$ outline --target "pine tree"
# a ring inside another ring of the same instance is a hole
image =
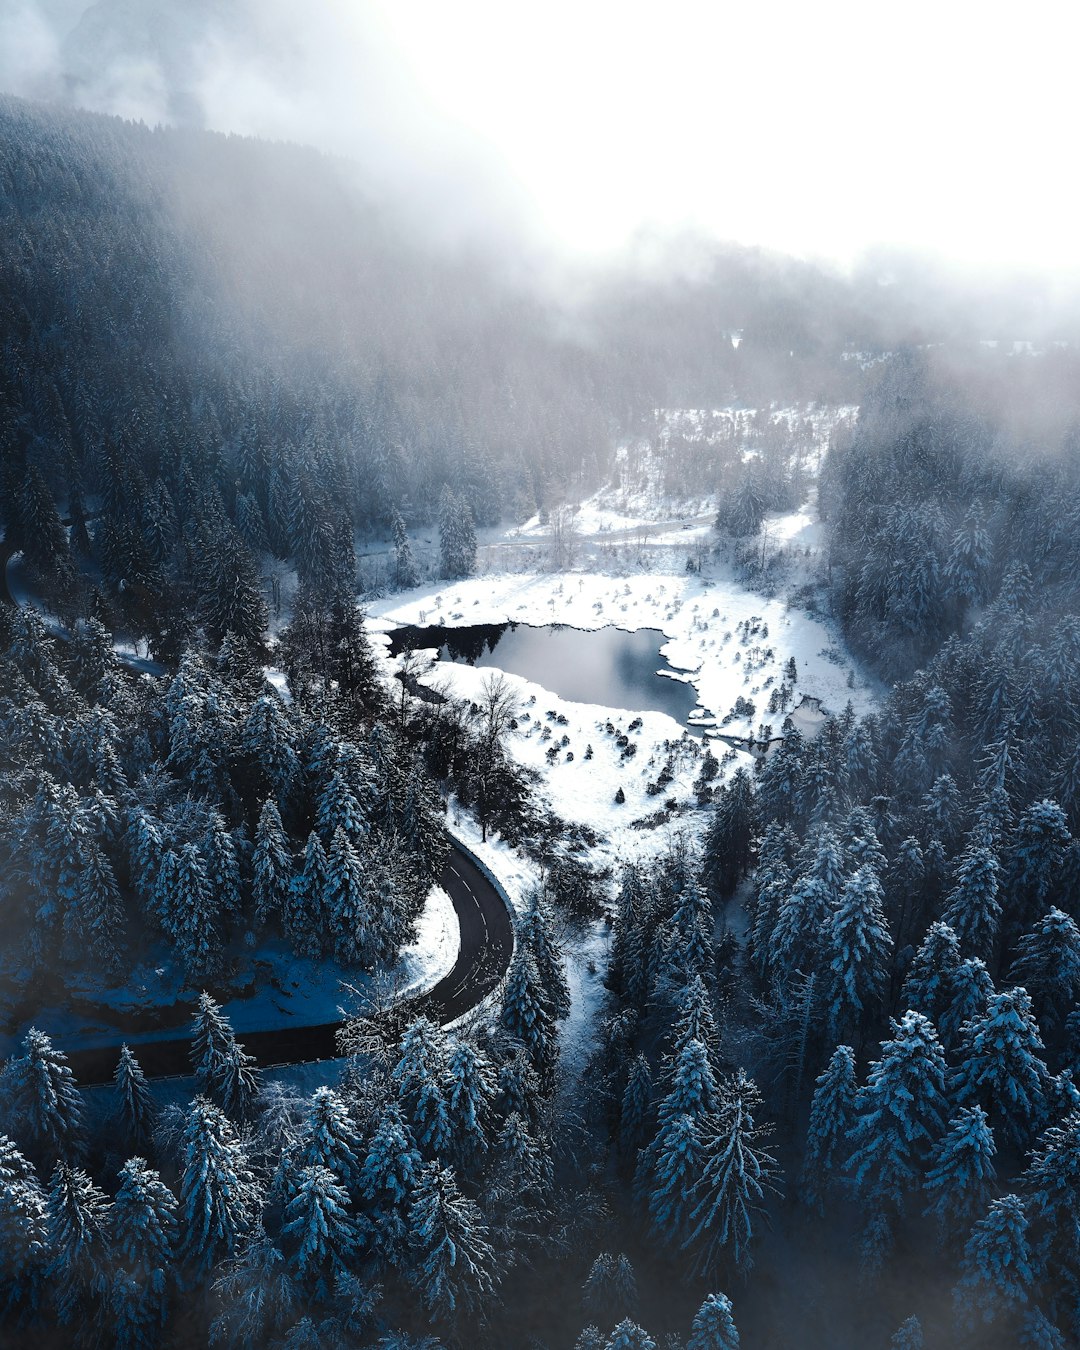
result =
[[[1036,1143],[1022,1181],[1028,1212],[1032,1220],[1033,1238],[1040,1265],[1043,1270],[1056,1272],[1066,1287],[1073,1290],[1080,1288],[1080,1227],[1077,1223],[1076,1198],[1080,1191],[1080,1111],[1076,1111],[1063,1121],[1051,1124]]]
[[[969,958],[958,963],[951,979],[951,997],[946,1010],[942,1013],[939,1025],[942,1042],[950,1053],[957,1051],[962,1041],[963,1029],[969,1021],[982,1016],[994,991],[994,984],[981,958]]]
[[[718,1293],[707,1296],[694,1318],[686,1350],[739,1350],[740,1338],[734,1322],[732,1302],[725,1294]]]
[[[887,979],[892,942],[881,906],[881,889],[875,873],[867,867],[856,872],[846,884],[824,935],[825,952],[828,959],[827,1015],[830,1028],[834,1033],[856,1028],[880,1003]]]
[[[726,1085],[723,1104],[716,1128],[706,1140],[705,1162],[697,1188],[698,1201],[690,1216],[691,1230],[683,1245],[695,1250],[695,1268],[704,1273],[716,1270],[727,1252],[740,1270],[748,1270],[752,1264],[750,1248],[757,1216],[762,1214],[767,1193],[776,1191],[777,1162],[765,1148],[769,1132],[754,1123],[761,1099],[755,1084],[740,1069],[733,1080]]]
[[[264,926],[276,915],[281,916],[286,909],[288,889],[292,878],[292,857],[274,798],[268,798],[263,805],[256,831],[252,862],[256,922]]]
[[[557,1039],[552,1009],[532,956],[525,946],[518,943],[504,985],[501,1020],[505,1030],[522,1045],[532,1065],[544,1081],[553,1071],[558,1052]]]
[[[306,844],[302,869],[292,878],[285,903],[285,926],[295,949],[302,954],[313,956],[322,954],[330,921],[325,909],[328,869],[328,861],[318,835],[312,830]]]
[[[345,1269],[345,1265],[356,1245],[355,1223],[348,1213],[348,1196],[338,1177],[328,1168],[316,1165],[302,1167],[292,1180],[292,1193],[286,1206],[281,1238],[287,1250],[291,1249],[291,1261],[298,1283],[319,1300],[327,1299],[337,1275]]]
[[[637,1184],[646,1201],[653,1231],[672,1249],[680,1247],[690,1231],[690,1219],[695,1200],[695,1189],[707,1156],[702,1122],[682,1113],[662,1122],[650,1146],[639,1155]]]
[[[149,1139],[156,1119],[157,1109],[150,1087],[135,1056],[127,1044],[122,1044],[114,1077],[118,1119],[125,1141],[138,1147]]]
[[[107,1199],[86,1174],[60,1161],[54,1170],[47,1203],[47,1239],[50,1255],[46,1275],[59,1324],[64,1325],[90,1312],[92,1298],[101,1292],[107,1244]]]
[[[9,1060],[4,1071],[5,1085],[14,1119],[19,1121],[34,1149],[42,1158],[74,1160],[81,1154],[85,1138],[84,1105],[65,1055],[53,1047],[49,1036],[31,1027],[25,1037],[25,1054]]]
[[[615,1256],[608,1252],[601,1252],[592,1263],[582,1290],[582,1300],[585,1310],[596,1317],[599,1322],[609,1325],[635,1311],[638,1299],[636,1278],[631,1263],[623,1252]]]
[[[553,1015],[560,1020],[570,1015],[570,991],[566,976],[563,952],[556,938],[550,908],[543,893],[538,887],[534,887],[528,896],[525,913],[519,924],[518,940],[532,955],[542,985],[547,993]]]
[[[1080,1000],[1080,930],[1070,917],[1057,908],[1052,908],[1017,944],[1016,955],[1008,976],[1011,982],[1025,987],[1039,1010],[1041,1025],[1051,1031],[1061,1027],[1065,1016]]]
[[[652,1079],[648,1062],[644,1055],[638,1054],[632,1062],[621,1101],[619,1124],[619,1145],[624,1158],[633,1160],[647,1138],[652,1121]]]
[[[440,1156],[448,1150],[452,1131],[445,1091],[446,1068],[444,1050],[438,1030],[428,1019],[422,1017],[414,1020],[407,1029],[401,1043],[399,1060],[392,1073],[391,1077],[406,1119],[418,1144],[427,1156]]]
[[[205,1098],[197,1097],[191,1105],[183,1133],[180,1208],[183,1238],[180,1254],[197,1282],[204,1282],[218,1262],[233,1256],[254,1225],[259,1205],[259,1190],[241,1144],[227,1116]]]
[[[993,1201],[986,1215],[975,1224],[965,1247],[961,1267],[961,1276],[954,1292],[958,1318],[969,1327],[975,1325],[977,1313],[983,1322],[991,1322],[1001,1315],[1017,1314],[1028,1303],[1035,1278],[1035,1271],[1027,1236],[1028,1220],[1022,1201],[1011,1193]]]
[[[472,514],[467,499],[447,487],[443,488],[439,516],[440,550],[440,572],[446,578],[457,578],[469,576],[475,568],[477,546]]]
[[[75,906],[75,921],[90,950],[106,969],[113,970],[118,967],[123,923],[123,908],[118,888],[111,864],[102,849],[93,840],[87,840],[81,850],[82,869],[78,879]]]
[[[967,849],[955,871],[955,883],[946,900],[942,920],[955,932],[962,952],[989,961],[993,955],[1001,919],[1000,890],[1000,867],[990,847],[972,845]]]
[[[464,1175],[468,1176],[472,1168],[481,1161],[488,1148],[487,1133],[494,1095],[494,1088],[489,1067],[483,1055],[465,1040],[459,1042],[450,1058],[446,1080],[446,1097],[449,1110],[451,1130],[450,1149]]]
[[[44,1285],[48,1255],[46,1195],[30,1162],[21,1154],[7,1135],[0,1134],[0,1321],[13,1322],[32,1316],[36,1312]]]
[[[328,846],[332,846],[336,833],[342,829],[350,843],[357,845],[365,838],[369,828],[367,818],[360,800],[341,774],[335,770],[329,776],[319,795],[317,811],[317,828],[320,839]]]
[[[942,1236],[968,1229],[978,1214],[985,1210],[996,1173],[992,1160],[996,1151],[992,1133],[985,1112],[978,1106],[961,1109],[950,1122],[946,1132],[931,1149],[925,1187],[929,1202],[925,1212],[936,1217]]]
[[[937,1026],[950,1004],[953,994],[953,977],[960,960],[959,942],[953,930],[944,923],[935,922],[928,930],[908,969],[900,995],[900,1006],[905,1010],[916,1010]]]
[[[191,976],[205,975],[217,967],[220,956],[220,941],[216,927],[220,907],[214,895],[199,851],[195,843],[187,843],[175,854],[169,894],[165,897],[162,912],[166,931],[176,944],[185,967]]]
[[[245,1053],[243,1047],[234,1040],[227,1050],[217,1086],[220,1104],[229,1117],[238,1121],[246,1121],[252,1118],[262,1082],[253,1057]]]
[[[498,1280],[496,1258],[488,1239],[488,1231],[477,1206],[460,1193],[452,1171],[432,1162],[422,1168],[409,1217],[412,1242],[417,1258],[412,1277],[431,1321],[453,1322],[459,1314],[482,1318],[488,1301],[493,1297]]]
[[[218,1095],[223,1078],[227,1070],[235,1042],[235,1038],[230,1021],[221,1010],[220,1005],[204,990],[200,995],[193,1024],[190,1056],[193,1067],[196,1091],[204,1096],[213,1097]]]
[[[1040,1309],[1033,1309],[1024,1316],[1021,1330],[1020,1343],[1024,1350],[1068,1350],[1066,1339],[1062,1333]]]
[[[119,1171],[120,1184],[110,1214],[112,1272],[109,1303],[115,1345],[126,1350],[148,1350],[158,1342],[160,1331],[167,1321],[169,1293],[173,1275],[173,1256],[176,1237],[176,1198],[142,1158],[130,1158]]]
[[[606,1344],[603,1350],[657,1350],[656,1343],[644,1329],[630,1319],[625,1319],[616,1326]]]
[[[227,1346],[231,1350],[247,1350],[252,1347],[284,1343],[274,1340],[275,1333],[290,1335],[301,1300],[301,1293],[293,1277],[291,1266],[278,1246],[262,1233],[245,1245],[238,1258],[226,1264],[213,1286],[220,1312],[210,1327],[210,1344]]]
[[[399,512],[394,509],[391,519],[395,550],[394,577],[394,584],[397,589],[402,590],[411,589],[419,584],[419,573],[412,552],[404,522]]]
[[[307,1114],[299,1132],[296,1146],[287,1161],[289,1167],[320,1167],[334,1173],[350,1191],[360,1180],[363,1143],[351,1120],[345,1103],[335,1089],[322,1085],[312,1094]]]
[[[339,826],[334,833],[327,861],[327,877],[324,898],[330,930],[334,934],[336,957],[344,963],[365,965],[371,962],[374,944],[373,924],[369,904],[368,885],[360,855],[350,842],[345,829]]]
[[[264,693],[255,700],[244,723],[241,736],[241,746],[244,754],[258,769],[263,781],[281,803],[287,803],[292,797],[299,774],[299,763],[293,744],[292,733],[276,694]]]
[[[847,1141],[854,1123],[857,1092],[854,1051],[849,1045],[838,1045],[817,1080],[811,1107],[801,1179],[801,1185],[805,1201],[821,1210],[824,1191],[834,1181],[848,1154]]]
[[[1020,902],[1019,917],[1022,922],[1046,911],[1065,848],[1071,839],[1064,813],[1056,802],[1045,799],[1034,803],[1025,811],[1016,824],[1010,843],[1008,862],[1009,894]]]
[[[604,1350],[605,1344],[605,1339],[601,1332],[593,1323],[583,1328],[575,1342],[573,1350]]]
[[[906,1193],[920,1181],[930,1149],[942,1133],[947,1113],[945,1058],[932,1023],[913,1010],[892,1025],[894,1038],[882,1044],[880,1059],[871,1065],[867,1083],[856,1096],[856,1121],[851,1134],[853,1151],[847,1166],[857,1190],[864,1196],[900,1211]]]
[[[413,1200],[421,1168],[421,1158],[411,1134],[396,1103],[392,1102],[385,1107],[365,1158],[359,1179],[359,1190],[365,1202],[363,1214],[364,1222],[376,1254],[389,1265],[397,1265],[408,1240],[407,1216]]]
[[[992,995],[983,1014],[967,1024],[964,1032],[963,1062],[957,1074],[960,1100],[986,1102],[995,1116],[1003,1122],[1008,1136],[1018,1144],[1025,1145],[1043,1118],[1048,1074],[1040,1055],[1043,1045],[1027,991],[1019,987]]]
[[[907,1319],[892,1336],[890,1343],[892,1350],[924,1350],[924,1337],[921,1324],[917,1317],[913,1316]]]

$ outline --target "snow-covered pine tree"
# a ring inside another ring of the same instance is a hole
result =
[[[324,845],[330,849],[338,830],[342,830],[351,844],[359,844],[368,832],[368,823],[361,802],[336,769],[330,773],[325,785],[319,794],[317,814],[317,831]]]
[[[212,1287],[219,1312],[210,1327],[210,1344],[233,1350],[243,1350],[273,1344],[287,1344],[289,1340],[279,1341],[276,1336],[290,1336],[301,1302],[301,1292],[294,1279],[291,1266],[278,1246],[261,1232],[245,1245],[238,1256],[225,1264]],[[328,1335],[325,1344],[334,1346],[341,1345]]]
[[[625,1319],[615,1327],[604,1347],[604,1350],[657,1350],[656,1343],[646,1331],[630,1319]]]
[[[302,868],[292,877],[285,903],[285,927],[295,949],[303,955],[319,956],[327,945],[327,935],[330,930],[330,920],[325,908],[328,870],[328,861],[319,836],[312,830],[306,843]]]
[[[204,990],[200,995],[193,1023],[190,1056],[193,1068],[196,1091],[204,1096],[213,1097],[217,1095],[235,1043],[235,1037],[229,1020],[213,997]]]
[[[224,1113],[203,1097],[196,1097],[189,1111],[182,1138],[180,1212],[183,1237],[180,1254],[196,1283],[204,1283],[220,1261],[233,1257],[256,1223],[260,1201],[259,1189],[236,1131]]]
[[[706,1298],[693,1319],[686,1350],[739,1350],[740,1340],[733,1316],[733,1307],[730,1298],[721,1293],[713,1293]]]
[[[551,1079],[558,1053],[557,1033],[551,1006],[532,955],[524,945],[519,943],[515,949],[503,990],[501,1020],[506,1032],[521,1044],[542,1082]]]
[[[393,533],[395,552],[394,573],[394,586],[400,590],[412,589],[419,583],[419,571],[415,562],[404,522],[399,512],[395,509],[391,516],[391,525]]]
[[[834,832],[826,826],[817,833],[810,868],[799,877],[788,896],[781,903],[772,935],[769,952],[770,967],[778,979],[786,982],[797,970],[810,971],[816,967],[820,942],[842,893],[845,876],[844,858]]]
[[[222,1107],[228,1116],[237,1121],[249,1121],[255,1113],[256,1102],[261,1086],[260,1074],[256,1068],[254,1057],[245,1053],[243,1046],[234,1040],[226,1052],[217,1086],[217,1093]]]
[[[113,1074],[116,1099],[116,1113],[125,1143],[138,1147],[142,1146],[150,1137],[156,1118],[157,1108],[147,1080],[134,1054],[126,1043],[121,1046],[117,1067]]]
[[[835,1181],[848,1156],[848,1139],[855,1120],[857,1089],[854,1051],[849,1045],[837,1045],[825,1068],[817,1078],[809,1119],[800,1184],[805,1201],[822,1211],[824,1194]]]
[[[882,891],[876,874],[871,868],[859,868],[846,884],[823,937],[824,953],[828,962],[826,1003],[829,1028],[835,1034],[857,1029],[879,1007],[886,985],[893,942],[882,909]]]
[[[1047,911],[1064,851],[1071,839],[1065,814],[1057,803],[1046,798],[1030,805],[1018,820],[1009,843],[1007,863],[1007,882],[1018,920],[1023,926]]]
[[[945,1056],[932,1024],[918,1012],[908,1011],[899,1022],[892,1022],[893,1038],[882,1043],[880,1059],[871,1065],[866,1084],[856,1096],[856,1120],[851,1133],[852,1153],[847,1166],[858,1193],[875,1204],[902,1210],[906,1194],[921,1181],[930,1149],[942,1134],[948,1111]]]
[[[942,1042],[950,1054],[957,1052],[962,1042],[964,1028],[968,1022],[983,1015],[994,990],[994,985],[985,964],[981,958],[973,957],[961,961],[957,966],[950,981],[952,988],[948,1006],[942,1014],[939,1027]]]
[[[451,1132],[450,1149],[463,1176],[470,1176],[473,1168],[481,1162],[488,1149],[488,1132],[494,1094],[494,1086],[489,1065],[484,1055],[467,1040],[460,1040],[453,1050],[447,1067],[445,1093],[449,1111]]]
[[[81,849],[82,868],[78,880],[73,917],[74,923],[90,950],[106,970],[115,971],[119,965],[124,916],[120,895],[113,870],[107,856],[94,840],[86,839]]]
[[[399,1058],[392,1072],[391,1079],[406,1120],[417,1143],[427,1156],[439,1155],[448,1148],[451,1135],[451,1126],[445,1092],[446,1067],[444,1046],[439,1031],[427,1018],[421,1017],[411,1022],[402,1039]]]
[[[954,1292],[957,1315],[962,1324],[970,1328],[978,1321],[991,1322],[1002,1316],[1016,1318],[1029,1301],[1036,1276],[1036,1271],[1027,1236],[1028,1220],[1022,1200],[1012,1193],[992,1201],[987,1212],[974,1226],[965,1247],[961,1265],[961,1275]]]
[[[0,1133],[0,1319],[13,1322],[31,1317],[37,1310],[43,1290],[48,1257],[46,1193],[38,1180],[32,1164],[23,1156],[8,1136]]]
[[[695,1190],[706,1159],[706,1147],[703,1132],[705,1121],[681,1113],[663,1121],[649,1147],[639,1153],[636,1186],[646,1205],[652,1229],[670,1249],[679,1249],[691,1230],[691,1215],[695,1202]]]
[[[46,1276],[58,1324],[64,1325],[93,1316],[94,1302],[102,1293],[108,1245],[108,1203],[105,1194],[97,1188],[86,1173],[59,1161],[53,1172],[47,1203],[47,1237],[49,1260]]]
[[[1080,1001],[1080,931],[1073,919],[1053,906],[1017,944],[1015,958],[1008,975],[1010,982],[1026,987],[1039,1013],[1040,1025],[1049,1032],[1056,1032],[1061,1026],[1066,1015]]]
[[[532,955],[541,983],[546,991],[553,1015],[560,1019],[567,1017],[570,1011],[570,991],[566,976],[563,952],[557,939],[549,903],[540,887],[533,887],[527,897],[525,913],[518,924],[518,940]]]
[[[348,1195],[339,1178],[328,1168],[317,1165],[301,1166],[290,1182],[291,1195],[286,1205],[281,1238],[298,1284],[317,1300],[325,1300],[331,1292],[336,1277],[344,1271],[357,1242],[356,1225],[348,1211]]]
[[[334,1173],[349,1191],[355,1188],[360,1179],[363,1142],[352,1121],[345,1102],[337,1091],[328,1086],[319,1086],[311,1096],[307,1113],[298,1133],[297,1141],[286,1160],[286,1167],[321,1167]]]
[[[615,1255],[604,1250],[594,1259],[582,1288],[582,1303],[585,1311],[595,1317],[600,1324],[610,1325],[635,1311],[638,1299],[637,1284],[632,1265],[624,1253]]]
[[[719,1118],[705,1140],[705,1160],[695,1192],[697,1202],[690,1215],[690,1231],[683,1244],[694,1253],[694,1268],[704,1274],[717,1270],[728,1253],[739,1269],[748,1270],[752,1264],[751,1245],[757,1216],[762,1215],[767,1194],[776,1193],[779,1170],[775,1159],[765,1148],[770,1131],[754,1122],[762,1101],[756,1085],[741,1068],[725,1086]]]
[[[1052,1123],[1037,1141],[1021,1181],[1027,1210],[1032,1222],[1032,1238],[1041,1268],[1056,1273],[1065,1289],[1080,1290],[1080,1226],[1077,1222],[1077,1197],[1080,1193],[1080,1110],[1061,1121]]]
[[[409,1216],[411,1239],[417,1258],[411,1275],[430,1320],[452,1323],[462,1314],[482,1319],[499,1280],[496,1256],[488,1240],[488,1230],[476,1205],[461,1193],[452,1171],[432,1161],[422,1168]]]
[[[648,1061],[643,1054],[638,1054],[631,1064],[621,1102],[619,1121],[619,1146],[625,1160],[636,1159],[638,1149],[645,1143],[652,1125],[652,1079]]]
[[[176,1237],[176,1201],[174,1195],[142,1158],[131,1157],[120,1170],[118,1190],[110,1211],[110,1255],[112,1266],[108,1299],[111,1331],[117,1350],[152,1350],[167,1319]]]
[[[340,826],[335,829],[327,860],[327,875],[324,896],[329,929],[334,934],[335,954],[342,963],[366,965],[372,958],[375,937],[369,904],[368,883],[361,856],[351,843],[345,829]]]
[[[245,756],[257,767],[263,781],[272,791],[275,798],[285,806],[289,803],[297,783],[299,772],[299,761],[293,745],[292,731],[282,709],[281,701],[275,694],[265,693],[256,699],[244,723],[241,738],[241,747]]]
[[[475,567],[477,545],[471,509],[463,495],[455,492],[448,485],[443,488],[439,511],[440,557],[440,572],[443,577],[454,579],[470,575]]]
[[[946,1133],[932,1146],[928,1161],[929,1165],[924,1184],[928,1200],[926,1214],[936,1217],[943,1239],[968,1229],[978,1215],[984,1212],[989,1201],[996,1173],[993,1162],[996,1149],[987,1116],[980,1106],[961,1109],[949,1123]]]
[[[292,877],[292,856],[275,800],[268,797],[263,805],[256,830],[252,860],[252,888],[255,904],[256,923],[264,926],[276,918],[280,918],[286,909],[288,891]]]
[[[1041,1056],[1043,1045],[1027,990],[1018,987],[995,994],[989,999],[984,1013],[965,1025],[963,1041],[963,1061],[957,1073],[957,1091],[961,1102],[980,1102],[989,1106],[994,1117],[1001,1121],[1009,1138],[1022,1146],[1026,1145],[1043,1121],[1048,1073]]]
[[[891,1338],[890,1343],[892,1350],[924,1350],[924,1336],[920,1320],[915,1315],[907,1319],[897,1330]]]
[[[1001,906],[999,897],[1001,869],[991,848],[985,845],[972,843],[962,856],[954,872],[954,885],[946,899],[941,919],[956,933],[962,953],[989,961],[993,958],[1001,919]]]
[[[27,1137],[32,1153],[44,1160],[54,1161],[57,1157],[71,1162],[80,1156],[85,1142],[84,1105],[66,1056],[55,1048],[47,1034],[31,1027],[26,1034],[24,1055],[10,1058],[3,1072],[4,1087],[13,1117]]]
[[[359,1191],[365,1202],[362,1218],[366,1236],[378,1257],[392,1267],[399,1264],[408,1241],[408,1213],[413,1201],[421,1167],[421,1157],[396,1102],[391,1101],[385,1107],[368,1149],[359,1177]]]
[[[207,974],[216,967],[220,956],[220,940],[216,927],[220,907],[209,881],[199,849],[192,841],[181,847],[173,856],[171,868],[163,866],[160,875],[171,883],[161,905],[162,918],[166,931],[175,943],[182,961],[189,974],[195,976]]]
[[[953,930],[944,923],[936,922],[930,926],[907,971],[900,995],[900,1005],[903,1009],[918,1011],[937,1026],[949,1006],[953,995],[953,977],[960,960],[959,942]]]

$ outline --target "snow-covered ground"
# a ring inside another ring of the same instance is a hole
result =
[[[541,626],[553,621],[587,631],[611,624],[624,629],[658,629],[667,636],[658,653],[697,691],[700,724],[724,723],[720,730],[735,737],[747,737],[766,722],[779,734],[783,712],[767,713],[770,696],[782,681],[790,657],[797,663],[794,702],[806,695],[837,711],[850,699],[858,712],[870,710],[875,694],[839,647],[835,635],[819,617],[749,591],[734,581],[693,574],[620,577],[590,574],[491,575],[386,598],[370,606],[368,627],[377,638],[405,624],[459,626],[513,621]],[[659,841],[630,823],[654,812],[669,796],[685,802],[700,768],[701,745],[670,715],[649,711],[635,713],[594,704],[570,702],[519,675],[508,675],[521,707],[519,732],[507,742],[512,755],[543,774],[545,791],[557,815],[589,825],[607,838],[600,851],[609,862],[657,850]],[[456,695],[476,699],[490,670],[434,660],[426,677]],[[660,796],[646,792],[669,759],[673,778]],[[793,533],[817,527],[797,513],[774,524]],[[638,750],[629,760],[615,742],[618,734],[628,734]],[[754,714],[731,716],[738,698],[753,704]],[[739,750],[724,765],[728,772],[751,758]],[[641,726],[631,733],[630,723],[640,719]],[[620,787],[626,803],[614,801]]]
[[[185,984],[176,962],[164,961],[160,966],[137,968],[123,984],[106,985],[99,974],[86,974],[84,989],[73,983],[67,990],[68,1006],[43,1004],[11,1034],[0,1036],[0,1056],[15,1052],[29,1024],[55,1036],[66,1051],[117,1044],[121,1038],[135,1045],[185,1034],[193,1017],[198,989]],[[231,986],[240,992],[221,1003],[241,1041],[246,1031],[325,1024],[339,1019],[343,1002],[343,984],[362,989],[371,977],[329,959],[315,960],[296,956],[286,942],[276,938],[242,951]],[[399,961],[389,974],[402,993],[418,994],[432,987],[453,968],[460,948],[460,930],[450,897],[441,887],[434,887],[428,894],[413,943],[402,949]]]

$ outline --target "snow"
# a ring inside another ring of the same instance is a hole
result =
[[[391,630],[406,624],[436,623],[450,627],[513,621],[541,626],[557,621],[585,631],[611,624],[626,630],[659,629],[666,637],[658,653],[697,691],[697,720],[705,726],[724,720],[740,697],[755,704],[754,717],[734,716],[720,730],[734,737],[749,737],[764,720],[779,734],[783,714],[767,714],[769,694],[780,682],[789,656],[797,661],[796,701],[807,696],[836,711],[850,699],[859,714],[873,707],[876,694],[841,651],[835,634],[822,618],[746,589],[731,578],[681,574],[614,577],[601,573],[491,574],[440,587],[423,588],[372,603],[368,623],[374,639],[386,644]],[[631,821],[654,813],[670,796],[687,803],[700,767],[701,746],[675,719],[656,711],[633,712],[561,699],[538,683],[508,673],[522,709],[519,732],[510,738],[507,749],[522,763],[541,772],[549,804],[560,817],[589,825],[605,837],[595,860],[605,866],[662,848],[666,834],[631,828]],[[476,699],[491,670],[433,659],[424,679],[459,697]],[[778,534],[794,537],[816,528],[806,509],[774,521]],[[608,723],[637,743],[637,754],[627,761],[606,729]],[[646,792],[670,756],[673,781],[657,796]],[[740,749],[727,758],[726,771],[752,762]],[[546,752],[566,734],[569,743],[551,764]],[[613,800],[620,786],[627,797],[623,806]],[[551,710],[566,721],[556,724],[545,715]],[[627,728],[638,717],[643,725],[633,733]],[[809,708],[800,715],[809,723],[815,715]],[[749,624],[749,635],[737,633],[738,625]]]
[[[0,1039],[0,1055],[15,1053],[29,1025],[37,1025],[67,1051],[118,1044],[123,1039],[133,1046],[188,1034],[199,991],[185,985],[179,966],[162,951],[160,964],[138,967],[122,984],[106,986],[97,972],[84,976],[85,987],[70,983],[67,993],[70,1007],[42,1005]],[[257,947],[240,949],[232,988],[241,991],[221,1003],[241,1042],[246,1031],[325,1024],[340,1019],[344,985],[362,989],[372,977],[331,960],[298,957],[282,939],[263,939]],[[428,893],[413,943],[403,949],[391,975],[403,995],[417,996],[435,985],[455,964],[460,947],[460,931],[449,895],[437,885]]]

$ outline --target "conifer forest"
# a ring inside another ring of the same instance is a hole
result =
[[[476,95],[499,62],[565,50],[516,17],[467,0],[456,26],[425,3],[415,31],[377,0],[313,4],[308,21],[277,0],[167,6],[156,0],[0,0],[0,1346],[54,1350],[1066,1350],[1080,1345],[1080,269],[1037,247],[962,267],[876,225],[850,249],[740,225],[743,196],[809,230],[809,203],[780,197],[766,158],[729,175],[718,218],[702,221],[722,159],[695,158],[677,222],[643,210],[631,241],[581,249],[542,235],[559,214],[526,159],[519,100],[505,81],[475,144],[464,112],[433,113],[447,70]],[[565,38],[612,101],[600,124],[574,126],[613,177],[575,176],[576,212],[620,201],[618,128],[648,125],[617,103],[611,53],[635,51],[638,16],[600,0]],[[766,147],[770,124],[743,98],[719,140]],[[640,151],[631,185],[683,191]],[[901,131],[928,156],[934,134],[917,118]],[[657,73],[657,105],[684,97],[670,74]],[[555,136],[555,102],[526,124]]]

